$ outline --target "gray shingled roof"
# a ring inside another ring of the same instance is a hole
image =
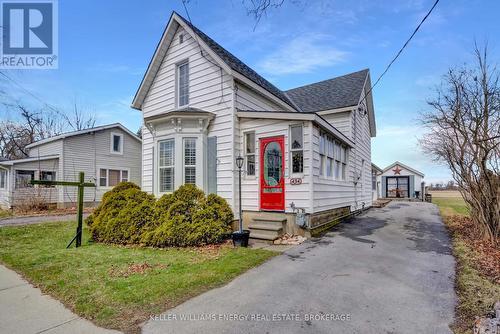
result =
[[[314,112],[351,106],[358,104],[365,82],[368,72],[368,68],[360,71],[323,81],[296,88],[284,92],[295,102],[295,104],[305,112]]]
[[[233,70],[241,74],[291,106],[294,107],[293,103],[284,92],[265,79],[235,56],[225,49],[179,14],[177,14],[199,37]]]

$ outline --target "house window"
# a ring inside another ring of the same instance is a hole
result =
[[[128,181],[128,170],[110,169],[101,168],[99,171],[99,186],[104,187],[113,187],[117,185],[118,183]]]
[[[334,178],[337,180],[341,180],[341,147],[339,143],[335,142],[334,145],[334,160],[335,158],[334,165]]]
[[[255,174],[255,133],[253,132],[247,132],[249,133],[245,133],[245,153],[246,167],[246,171],[247,175],[252,176],[256,175]]]
[[[189,103],[189,64],[186,60],[186,62],[182,63],[177,66],[177,85],[178,93],[177,91],[178,97],[178,107],[187,106]]]
[[[344,146],[342,146],[341,149],[341,176],[342,180],[346,180],[347,168],[348,150],[349,149]]]
[[[334,156],[334,141],[332,137],[328,136],[327,135],[325,141],[326,143],[327,167],[326,165],[327,170],[326,173],[328,177],[332,177],[333,176]]]
[[[32,170],[16,170],[15,184],[15,188],[18,189],[22,188],[31,187],[30,181],[35,179],[34,178],[35,172]]]
[[[175,170],[174,163],[175,163],[174,158],[175,143],[174,139],[159,141],[159,193],[172,192],[174,189],[174,174]]]
[[[184,184],[196,184],[196,138],[184,138]]]
[[[7,171],[5,170],[0,170],[0,189],[4,189],[6,188],[7,180]]]
[[[290,127],[291,147],[290,149],[292,158],[292,173],[303,173],[303,129],[302,125],[295,125]]]
[[[182,44],[184,41],[184,34],[179,34],[179,44]]]
[[[123,152],[123,134],[111,133],[111,152],[113,153],[122,154]]]
[[[319,174],[320,176],[324,175],[325,166],[326,162],[325,163],[326,157],[326,137],[324,133],[320,133],[319,142],[320,165],[319,170]]]
[[[40,180],[45,181],[56,181],[56,172],[52,171],[41,171],[40,174]],[[56,187],[53,185],[44,185],[44,187]]]

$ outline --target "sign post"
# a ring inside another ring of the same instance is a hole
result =
[[[35,180],[31,180],[30,183],[34,185],[59,186],[73,186],[78,187],[77,199],[78,205],[77,210],[77,219],[78,223],[75,237],[69,243],[66,248],[69,248],[76,239],[76,247],[81,247],[82,236],[83,214],[83,209],[84,187],[93,187],[97,186],[93,183],[87,182],[84,181],[84,173],[80,171],[79,176],[79,182],[59,181],[51,181]]]

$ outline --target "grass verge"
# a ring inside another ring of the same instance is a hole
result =
[[[462,198],[451,197],[449,198],[433,198],[433,202],[439,206],[444,221],[451,233],[453,244],[453,251],[457,262],[455,286],[458,298],[458,303],[456,308],[455,321],[452,328],[455,334],[465,334],[473,333],[473,324],[476,317],[484,316],[490,312],[495,301],[500,300],[500,248],[480,239],[479,234],[468,218],[468,210]]]
[[[88,238],[88,230],[84,230],[84,243],[80,249],[64,249],[73,236],[76,222],[50,223],[18,227],[0,227],[0,261],[21,274],[44,292],[54,296],[79,315],[92,321],[98,325],[131,333],[139,332],[139,324],[148,319],[151,314],[158,314],[198,294],[226,283],[247,270],[259,265],[277,253],[271,251],[242,248],[233,249],[230,245],[212,246],[196,248],[176,248],[160,249],[133,247],[126,247],[85,242]]]

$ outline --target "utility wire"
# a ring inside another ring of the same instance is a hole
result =
[[[441,0],[436,0],[433,5],[424,17],[404,44],[387,66],[380,76],[379,76],[375,82],[367,92],[359,103],[360,104],[361,104],[377,85],[385,74],[386,74],[393,64],[399,57],[419,30],[423,24],[431,14],[439,2]]]

